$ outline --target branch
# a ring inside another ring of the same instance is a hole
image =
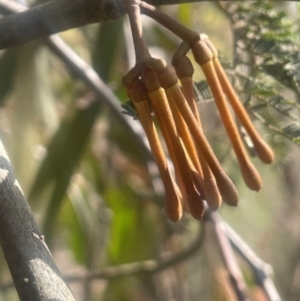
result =
[[[250,248],[237,234],[229,225],[223,222],[225,229],[226,234],[228,237],[233,247],[242,257],[249,265],[252,269],[255,276],[258,284],[262,287],[268,297],[270,301],[280,301],[282,300],[278,293],[276,288],[271,278],[273,274],[272,267],[268,264],[261,260]]]
[[[72,28],[79,27],[87,24],[101,22],[114,19],[121,17],[125,13],[122,1],[116,0],[56,0],[10,16],[0,19],[0,49],[19,46],[30,41]],[[0,4],[3,8],[2,12],[7,13],[10,5],[7,0],[1,0]],[[18,12],[23,10],[22,6],[15,6],[18,10]]]
[[[119,99],[115,95],[105,83],[100,78],[93,68],[80,57],[58,36],[55,35],[48,38],[46,42],[49,47],[63,62],[72,72],[76,77],[81,79],[97,96],[101,102],[103,102],[118,121],[130,132],[135,136],[139,145],[145,152],[146,158],[149,160],[153,160],[152,154],[149,147],[141,125],[133,120],[133,118],[123,114]]]
[[[200,249],[203,243],[204,237],[204,227],[201,227],[199,232],[196,238],[189,246],[185,248],[180,252],[176,254],[168,254],[159,259],[151,260],[147,260],[140,262],[136,262],[109,267],[105,267],[100,271],[88,271],[84,273],[78,274],[66,275],[63,277],[66,282],[77,282],[90,281],[99,279],[103,279],[108,280],[131,276],[143,273],[152,274],[160,272],[164,270],[182,262],[189,259],[193,255]],[[0,284],[0,290],[5,290],[10,288],[14,285],[11,282],[9,283]]]
[[[154,274],[162,271],[168,268],[173,267],[183,261],[188,259],[198,251],[202,245],[204,237],[204,227],[201,228],[195,240],[187,247],[180,252],[176,254],[170,254],[166,255],[159,259],[155,260],[148,260],[144,261],[125,264],[114,267],[105,267],[102,271],[92,272],[88,272],[85,276],[77,275],[66,275],[64,278],[67,282],[82,281],[84,277],[87,280],[102,279],[107,279],[107,280],[130,276],[142,273]]]
[[[246,292],[246,285],[241,271],[239,267],[228,238],[226,234],[224,224],[219,215],[215,212],[213,212],[207,209],[206,214],[207,214],[206,218],[212,222],[216,235],[220,249],[224,262],[229,274],[232,287],[236,294],[238,301],[249,301]]]
[[[233,251],[230,246],[229,241],[232,246],[251,268],[254,274],[257,283],[264,291],[269,301],[282,301],[272,279],[273,272],[272,270],[272,266],[262,261],[233,229],[215,212],[208,211],[206,217],[213,222],[220,246],[221,251],[226,265],[228,269],[233,286],[239,298],[238,300],[247,300],[245,296],[245,284],[242,275],[234,257]]]
[[[16,179],[11,165],[1,141],[0,142],[0,241],[3,252],[8,265],[19,296],[21,301],[47,301],[51,300],[60,301],[73,301],[75,300],[71,292],[62,279],[59,271],[54,262],[41,234],[38,229],[31,212],[28,204]]]
[[[5,14],[18,13],[13,15],[0,19],[0,49],[3,49],[22,45],[36,39],[48,36],[52,34],[93,23],[102,22],[119,18],[125,14],[125,6],[122,0],[54,0],[27,10],[22,4],[13,4],[8,0],[0,0],[0,13]],[[185,3],[200,2],[205,0],[146,0],[147,3],[154,5],[167,5]],[[213,2],[218,0],[210,0]]]

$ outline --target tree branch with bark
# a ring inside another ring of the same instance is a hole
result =
[[[21,300],[44,301],[48,300],[64,301],[66,300],[71,301],[75,300],[67,285],[63,280],[57,267],[34,220],[28,204],[15,176],[13,169],[1,141],[0,142],[0,240],[2,249],[13,279],[16,289]]]
[[[125,6],[123,0],[58,0],[54,0],[27,10],[24,6],[13,3],[7,0],[0,0],[0,13],[7,14],[13,11],[19,12],[10,16],[0,19],[0,49],[3,49],[22,45],[36,39],[48,36],[52,34],[93,23],[98,23],[116,19],[125,15]],[[183,3],[188,3],[201,2],[205,0],[146,0],[146,2],[154,6],[163,5],[171,5]],[[216,2],[216,0],[211,0],[211,2]]]

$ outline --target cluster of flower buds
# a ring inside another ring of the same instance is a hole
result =
[[[238,202],[238,193],[234,185],[223,169],[210,146],[203,132],[200,118],[195,101],[194,89],[192,77],[194,71],[191,62],[185,55],[187,50],[191,49],[196,62],[200,65],[210,87],[221,118],[229,137],[240,166],[241,173],[247,186],[252,190],[257,191],[261,188],[262,182],[259,174],[249,159],[238,130],[230,111],[228,104],[229,102],[239,121],[245,129],[252,140],[257,156],[265,163],[272,163],[274,156],[273,151],[262,139],[254,127],[248,115],[227,78],[225,73],[219,61],[216,49],[205,35],[198,35],[198,39],[188,43],[183,42],[176,53],[173,60],[173,67],[167,65],[165,61],[152,58],[145,48],[140,26],[135,27],[139,14],[139,8],[136,4],[128,6],[128,14],[130,18],[134,36],[137,56],[137,65],[122,79],[129,96],[134,105],[149,142],[165,188],[165,210],[168,217],[173,221],[178,221],[182,215],[182,209],[186,209],[195,219],[201,219],[204,212],[204,200],[212,210],[216,210],[223,201],[232,206],[236,206]],[[174,166],[175,174],[174,178],[168,165],[165,153],[161,144],[154,119],[156,119],[167,147],[169,155]],[[144,52],[140,57],[137,50]]]

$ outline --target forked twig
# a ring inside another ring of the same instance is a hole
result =
[[[67,283],[98,280],[101,279],[108,280],[132,276],[138,274],[153,274],[157,273],[174,266],[187,260],[197,252],[198,252],[202,245],[205,235],[204,231],[204,227],[200,226],[199,230],[195,239],[185,248],[181,251],[177,253],[173,254],[166,254],[159,259],[147,260],[140,262],[136,262],[109,267],[105,267],[98,271],[88,271],[81,273],[76,274],[64,275],[63,278]],[[11,282],[0,284],[0,290],[6,290],[10,288],[15,284]]]
[[[272,280],[273,272],[271,266],[260,259],[253,251],[242,239],[227,223],[223,221],[224,231],[233,247],[248,264],[251,268],[255,276],[258,285],[262,287],[265,293],[270,301],[280,301],[282,300]]]
[[[220,249],[224,262],[229,274],[230,278],[229,280],[234,291],[237,297],[237,301],[249,301],[246,291],[247,291],[245,282],[241,271],[239,267],[232,249],[228,238],[225,232],[224,224],[218,214],[207,209],[206,215],[207,219],[212,222],[216,235]]]

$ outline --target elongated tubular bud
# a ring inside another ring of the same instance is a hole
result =
[[[174,166],[175,171],[176,181],[180,189],[182,197],[181,199],[183,208],[187,210],[194,218],[201,219],[204,208],[202,203],[192,203],[188,204],[188,197],[185,186],[176,155],[169,132],[166,126],[165,122],[161,121],[159,124],[169,152],[172,161]],[[203,182],[198,172],[193,165],[183,145],[188,164],[192,177],[194,185],[201,197],[204,196],[203,186]]]
[[[255,128],[250,118],[235,92],[228,79],[216,55],[213,60],[214,67],[216,71],[218,77],[223,90],[227,97],[227,98],[236,114],[240,122],[246,130],[252,141],[257,154],[260,160],[265,163],[270,164],[274,159],[274,153],[270,147],[261,137]]]
[[[201,121],[197,106],[196,104],[192,76],[194,72],[194,69],[188,57],[185,56],[172,61],[175,68],[176,73],[181,83],[183,93],[198,123],[201,130],[202,130]],[[204,178],[203,182],[205,193],[205,198],[211,210],[217,210],[221,204],[221,196],[218,189],[217,184],[213,175],[203,156],[203,154],[198,152],[200,164]]]
[[[214,175],[220,192],[225,202],[230,205],[236,206],[238,202],[238,193],[234,185],[222,168],[220,164],[214,154],[196,119],[193,114],[183,95],[181,90],[177,84],[177,78],[174,72],[171,68],[167,67],[164,72],[157,70],[157,75],[159,79],[161,84],[174,101],[185,121],[194,139],[195,143],[198,153],[202,153],[206,161]]]
[[[211,60],[205,63],[203,63],[202,57],[199,57],[199,53],[203,52],[202,48],[201,47],[205,49],[204,52],[209,51],[208,47],[204,43],[201,45],[195,44],[196,48],[192,47],[195,59],[201,67],[210,87],[216,103],[221,118],[231,142],[240,166],[241,172],[247,186],[252,190],[258,191],[261,188],[262,182],[259,174],[249,159],[245,150],[240,136],[234,121],[232,117],[225,99],[222,88],[221,86],[214,68],[213,62]]]
[[[188,128],[186,124],[175,103],[174,99],[172,99],[172,94],[169,94],[167,89],[166,94],[174,117],[178,131],[181,137],[186,148],[187,156],[190,156],[196,169],[193,173],[194,177],[194,181],[196,186],[198,190],[205,199],[209,205],[212,210],[217,210],[221,203],[221,196],[218,189],[215,179],[210,170],[202,154],[200,152],[199,158],[202,158],[202,169],[196,153],[196,149]],[[198,170],[198,176],[202,180],[195,178],[195,177]]]
[[[187,149],[183,139],[181,139],[182,147],[185,153],[185,155],[187,159],[189,167],[191,171],[194,184],[196,188],[200,194],[203,200],[205,197],[205,195],[203,183],[203,177],[202,173],[199,173],[198,169],[194,163],[193,162]],[[199,166],[199,162],[198,159],[196,155],[196,149],[193,149],[193,155],[196,156],[196,161],[198,164]],[[176,122],[176,127],[178,122],[176,118],[180,117],[182,120],[184,122],[181,115],[175,117],[173,113],[174,119]],[[188,134],[190,134],[189,131]],[[192,137],[189,138],[192,139]],[[192,141],[191,141],[192,143],[194,142]],[[191,146],[194,147],[194,145]]]
[[[200,123],[200,118],[194,98],[194,93],[192,80],[192,76],[194,71],[190,61],[186,56],[176,59],[176,73],[182,84],[183,92],[186,99],[198,122]],[[173,101],[169,99],[169,103],[174,116],[175,116],[176,123],[179,133],[183,140],[186,146],[188,152],[194,164],[198,171],[203,178],[203,174],[200,162],[198,159],[195,148],[194,143],[191,136],[186,124],[181,115],[177,107]]]
[[[201,219],[204,211],[203,203],[200,195],[195,188],[191,172],[181,144],[171,112],[164,90],[160,86],[156,76],[152,69],[146,69],[143,74],[142,79],[148,91],[148,97],[159,123],[164,130],[162,135],[167,135],[168,137],[164,136],[166,140],[170,140],[172,144],[170,151],[174,153],[174,159],[179,168],[182,180],[184,184],[187,200],[191,214],[197,219]]]
[[[194,69],[188,57],[184,56],[185,57],[177,58],[176,62],[175,60],[176,64],[174,66],[177,76],[179,79],[182,87],[183,93],[192,111],[198,122],[200,122],[200,118],[199,114],[195,100],[194,89],[192,77],[194,72]]]
[[[166,93],[172,113],[176,122],[176,126],[180,135],[182,139],[188,155],[191,159],[202,180],[202,182],[198,181],[197,190],[201,189],[200,192],[204,189],[204,193],[200,193],[205,196],[205,200],[210,204],[211,209],[216,210],[220,206],[221,202],[221,197],[217,185],[213,176],[202,154],[200,152],[199,158],[203,160],[201,162],[203,167],[202,168],[197,155],[196,147],[192,138],[189,130],[185,122],[176,105],[175,101],[172,97],[172,94],[169,94],[167,88]]]
[[[176,184],[173,180],[167,164],[167,162],[158,137],[154,123],[152,119],[145,88],[141,81],[139,79],[135,79],[128,90],[128,94],[130,98],[133,102],[137,110],[140,120],[145,131],[147,137],[161,176],[165,189],[165,208],[167,216],[174,222],[178,221],[182,215],[182,209],[179,195],[176,192]]]
[[[174,151],[174,147],[173,147],[171,139],[165,124],[164,122],[159,122],[159,125],[165,141],[171,160],[172,161],[175,173],[175,179],[180,191],[182,203],[186,202],[187,196],[186,191],[182,177],[178,163],[176,158],[176,154]]]
[[[164,122],[159,122],[159,120],[158,120],[160,127],[169,152],[169,154],[173,163],[175,172],[176,180],[178,184],[181,191],[183,197],[186,198],[185,188],[184,187],[182,178],[178,164],[176,159],[176,155],[173,149],[173,147],[171,139],[169,135],[168,130]],[[152,82],[151,80],[147,80],[147,94],[148,92],[149,91],[155,91],[160,89],[160,85],[157,79],[154,74],[149,75],[150,79],[152,76]],[[144,62],[151,67],[153,63],[153,60],[149,61]],[[160,116],[156,115],[157,119],[160,118],[158,117]],[[145,80],[145,73],[143,76]],[[152,71],[148,71],[148,72],[152,72],[153,73]],[[161,119],[163,119],[162,116]]]
[[[194,166],[195,166],[201,177],[203,177],[202,169],[199,161],[192,137],[188,128],[177,107],[173,101],[173,100],[168,97],[168,93],[166,93],[171,110],[175,123],[178,133],[182,140],[187,153],[189,156]]]

